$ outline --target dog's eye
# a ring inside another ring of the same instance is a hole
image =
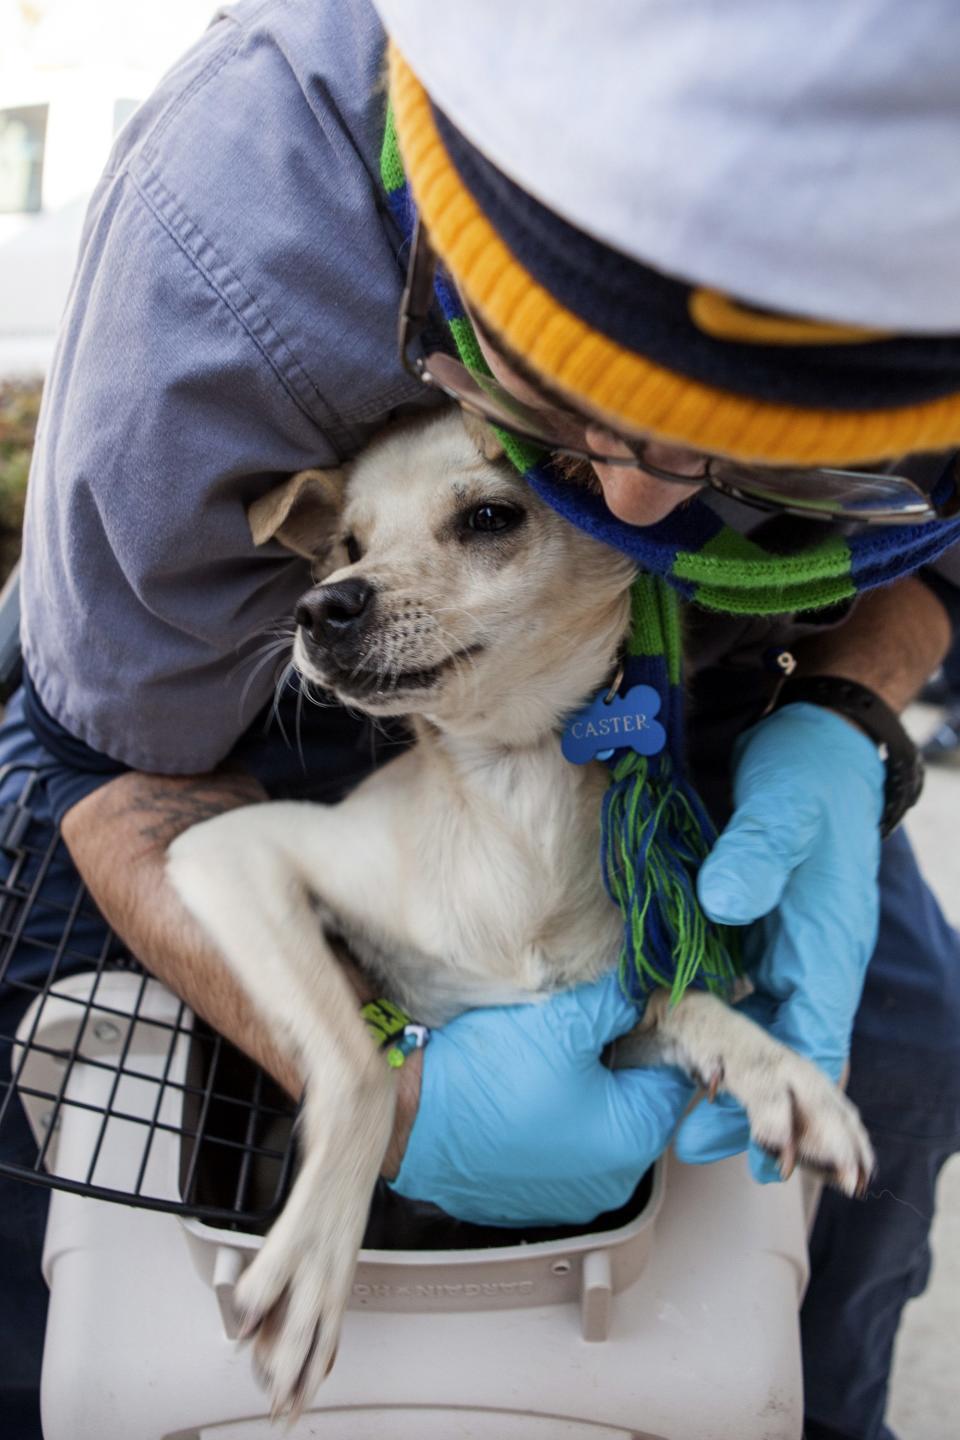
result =
[[[487,502],[469,511],[465,518],[467,529],[477,532],[488,533],[500,533],[516,527],[524,517],[523,509],[510,505]]]
[[[358,562],[361,557],[362,552],[359,543],[353,534],[348,534],[344,539],[343,543],[346,550],[349,563],[354,564]]]

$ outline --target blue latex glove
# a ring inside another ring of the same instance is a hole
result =
[[[582,1224],[627,1202],[644,1171],[666,1146],[694,1090],[682,1072],[669,1067],[610,1071],[599,1062],[600,1052],[609,1041],[634,1027],[636,1008],[624,999],[615,972],[597,981],[551,997],[543,1003],[473,1010],[434,1032],[425,1050],[419,1107],[394,1189],[406,1197],[431,1201],[455,1217],[477,1223],[512,1225]]]
[[[740,1007],[789,1047],[813,1060],[836,1081],[844,1068],[866,968],[876,942],[879,907],[877,880],[885,771],[875,743],[835,713],[814,705],[798,702],[773,713],[740,737],[735,750],[734,814],[700,871],[698,889],[703,908],[713,920],[736,925],[755,923],[745,935],[745,960],[756,991]],[[676,1152],[687,1163],[705,1163],[747,1149],[750,1132],[743,1109],[726,1095],[712,1105],[700,1103],[686,1120],[677,1135]],[[776,1161],[750,1144],[750,1165],[755,1178],[764,1183],[780,1178]]]

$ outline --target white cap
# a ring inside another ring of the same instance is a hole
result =
[[[501,170],[555,212],[601,241],[663,272],[767,307],[807,317],[909,333],[960,333],[960,7],[955,0],[447,0],[374,0],[388,31],[432,98],[463,134]]]

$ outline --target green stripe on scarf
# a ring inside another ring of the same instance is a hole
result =
[[[748,537],[725,527],[697,552],[678,552],[672,568],[676,578],[695,584],[694,600],[704,608],[729,614],[788,613],[800,609],[814,609],[832,606],[857,594],[851,576],[849,547],[843,537],[831,537],[803,554],[772,556]]]
[[[392,106],[388,104],[383,138],[380,155],[380,176],[382,185],[389,196],[405,187],[406,181],[405,173],[398,146],[395,124]]]

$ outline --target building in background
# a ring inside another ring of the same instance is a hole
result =
[[[162,0],[156,5],[142,5],[133,0],[0,0],[0,377],[41,375],[48,365],[71,278],[88,198],[107,159],[115,135],[166,69],[202,31],[215,9],[215,0]]]

